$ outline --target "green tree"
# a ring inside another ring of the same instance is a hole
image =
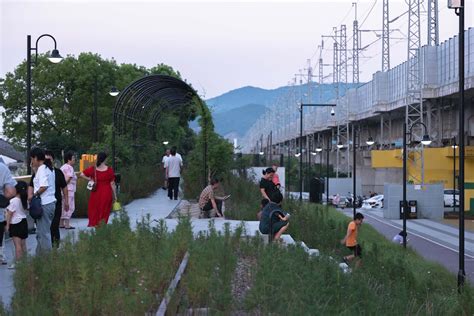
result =
[[[98,148],[108,146],[110,138],[106,135],[112,124],[113,110],[116,100],[108,94],[112,85],[122,90],[131,83],[140,78],[151,74],[162,74],[180,78],[180,74],[171,67],[164,64],[158,64],[150,69],[132,64],[123,64],[119,65],[113,60],[102,59],[100,55],[91,53],[82,53],[76,58],[70,55],[59,64],[51,64],[44,55],[39,55],[32,72],[32,144],[44,146],[59,152],[62,149],[70,149],[82,152],[91,148]],[[26,61],[24,61],[11,73],[7,73],[4,79],[0,79],[0,103],[4,105],[5,111],[2,115],[4,120],[4,133],[10,141],[19,148],[24,148],[26,143]],[[188,127],[188,121],[195,118],[196,109],[192,105],[165,113],[162,118],[165,126],[172,123],[180,125],[175,134],[177,142],[185,141],[188,150],[192,134]],[[93,144],[95,138],[94,121],[94,105],[95,95],[97,99],[97,131],[99,143]],[[165,129],[159,129],[158,133]]]

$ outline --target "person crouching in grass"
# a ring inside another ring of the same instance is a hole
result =
[[[348,249],[352,251],[352,255],[344,256],[343,261],[347,264],[356,258],[360,259],[362,254],[362,250],[360,246],[357,241],[358,231],[363,221],[364,217],[362,213],[356,213],[354,220],[349,223],[348,226],[346,236],[341,240],[341,244],[345,244]],[[356,260],[356,267],[360,266],[360,260]]]
[[[279,191],[276,191],[271,194],[269,203],[263,208],[261,216],[259,225],[259,229],[262,234],[270,234],[270,222],[272,221],[273,223],[271,232],[274,237],[273,238],[274,241],[279,239],[284,232],[288,229],[289,222],[288,222],[290,215],[281,209],[281,204],[283,197]],[[272,218],[269,216],[273,213]]]

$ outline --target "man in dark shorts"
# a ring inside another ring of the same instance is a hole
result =
[[[347,248],[351,250],[353,254],[343,257],[343,261],[347,264],[356,258],[361,258],[362,250],[360,246],[357,241],[358,231],[363,221],[364,217],[362,213],[356,213],[354,220],[349,223],[346,235],[341,241],[341,244],[345,244]],[[356,266],[360,266],[360,261],[356,261]]]
[[[275,191],[270,197],[270,202],[263,208],[261,216],[259,225],[259,229],[262,234],[270,234],[270,221],[272,220],[273,224],[271,233],[274,237],[273,240],[278,240],[281,236],[288,228],[289,222],[289,214],[285,212],[281,209],[281,202],[283,198],[282,194],[278,191]],[[272,219],[270,217],[273,211]]]

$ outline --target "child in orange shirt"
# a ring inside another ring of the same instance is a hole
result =
[[[341,244],[345,244],[347,248],[351,250],[353,254],[343,257],[343,261],[347,264],[355,258],[357,257],[361,258],[362,250],[360,246],[357,241],[358,230],[362,223],[364,218],[363,214],[359,213],[356,213],[354,220],[349,223],[346,235],[341,241]]]

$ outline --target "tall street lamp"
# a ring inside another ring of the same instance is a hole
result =
[[[455,199],[456,191],[455,193],[456,189],[456,150],[458,147],[456,144],[456,139],[457,138],[453,137],[451,146],[453,149],[453,212],[455,212],[456,207],[455,202],[456,204],[456,197]]]
[[[37,38],[36,42],[35,47],[32,47],[31,42],[31,35],[27,35],[27,100],[27,173],[31,175],[31,170],[30,161],[31,163],[30,154],[31,150],[32,130],[31,114],[32,100],[31,85],[32,77],[31,73],[32,69],[32,65],[37,62],[38,54],[38,43],[41,38],[45,37],[49,37],[53,40],[54,44],[54,48],[48,58],[52,63],[56,63],[61,62],[62,58],[57,49],[57,45],[56,40],[52,35],[48,34],[43,34]],[[35,54],[35,60],[33,63],[31,56],[32,52],[36,53]]]
[[[326,148],[326,189],[325,187],[326,195],[326,207],[330,206],[329,205],[329,162],[331,146],[330,141],[328,140]],[[316,149],[317,152],[321,152],[324,150],[323,149],[319,144],[318,147]],[[321,165],[322,163],[322,155],[321,157]],[[322,173],[321,176],[322,178]]]
[[[353,150],[353,168],[352,172],[353,186],[353,196],[352,200],[353,208],[353,218],[355,219],[357,205],[356,204],[356,152],[356,148],[361,146],[360,145],[360,136],[357,132],[357,130],[354,125],[353,128],[352,138]],[[374,144],[373,138],[369,137],[366,141],[366,145],[370,146]]]
[[[291,159],[290,155],[291,155],[290,141],[288,141],[287,150],[287,186],[286,190],[289,197],[290,189],[290,173],[291,163]]]
[[[115,173],[117,169],[116,164],[116,155],[115,136],[116,138],[115,129],[115,120],[112,129],[112,167]],[[115,97],[119,95],[120,92],[114,85],[109,92],[109,95],[113,97]]]
[[[415,125],[420,125],[424,127],[425,133],[421,141],[422,145],[428,146],[431,142],[430,136],[426,134],[427,128],[425,124],[421,122],[416,122],[410,127],[407,133],[407,125],[408,124],[404,123],[403,128],[403,181],[403,199],[402,203],[403,219],[403,245],[406,249],[406,235],[407,237],[406,231],[407,207],[406,187],[407,179],[407,136],[410,136],[410,142],[411,144],[412,130]]]
[[[331,115],[335,115],[334,108],[337,104],[305,104],[301,102],[299,105],[300,119],[300,135],[299,139],[300,139],[299,145],[300,149],[300,153],[302,153],[303,125],[303,108],[306,107],[332,107],[331,111]],[[303,164],[303,157],[302,155],[298,158],[300,158],[299,162],[300,164],[299,173],[300,191],[299,200],[302,201],[302,194],[303,180],[302,176]]]
[[[464,263],[465,257],[464,230],[464,182],[465,178],[464,171],[465,146],[464,135],[464,112],[465,108],[464,95],[464,44],[465,43],[464,36],[464,0],[448,0],[448,8],[455,9],[455,13],[459,16],[459,38],[458,43],[459,59],[458,57],[459,65],[459,115],[459,129],[458,133],[459,141],[459,175],[458,179],[459,201],[459,259],[458,282],[458,291],[461,292],[465,282],[465,272]]]

